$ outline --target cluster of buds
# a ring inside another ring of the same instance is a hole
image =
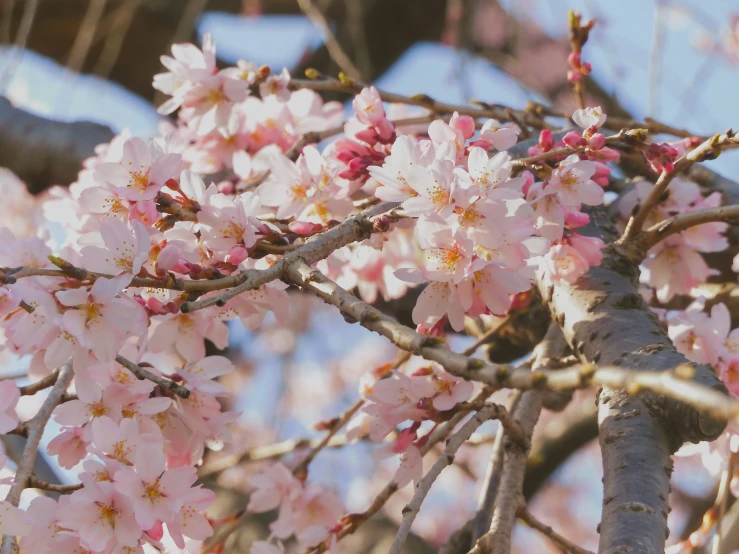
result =
[[[587,62],[583,62],[581,54],[582,48],[587,41],[591,30],[595,24],[595,19],[590,19],[582,25],[581,18],[581,14],[570,11],[569,16],[569,22],[570,34],[569,38],[572,50],[568,58],[568,62],[570,66],[567,75],[568,81],[574,83],[579,82],[586,75],[590,74],[592,70],[591,64]]]

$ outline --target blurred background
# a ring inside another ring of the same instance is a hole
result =
[[[160,119],[155,108],[164,101],[151,86],[152,77],[163,70],[159,60],[175,42],[200,42],[204,33],[212,33],[222,67],[242,59],[269,66],[277,74],[284,66],[298,79],[308,67],[333,76],[343,69],[362,81],[404,95],[423,93],[443,102],[462,103],[474,100],[520,108],[533,101],[570,110],[575,107],[567,72],[567,13],[571,8],[599,21],[583,53],[594,69],[586,84],[589,105],[601,105],[609,115],[650,117],[697,134],[710,134],[739,124],[736,96],[739,89],[739,0],[663,0],[152,0],[0,0],[0,93],[11,101],[0,106],[0,162],[22,177],[34,191],[73,180],[66,171],[43,183],[3,153],[3,145],[19,141],[44,141],[44,137],[19,135],[12,123],[29,114],[56,121],[96,123],[75,131],[77,139],[104,142],[124,129],[143,137],[157,135]],[[229,384],[237,394],[232,408],[242,413],[233,451],[270,444],[281,440],[316,436],[313,424],[336,415],[357,398],[360,374],[394,360],[395,353],[386,341],[346,322],[316,299],[294,295],[292,322],[286,329],[267,324],[257,335],[233,325],[229,354],[241,367]],[[533,513],[585,548],[596,549],[601,501],[601,473],[592,392],[582,391],[560,417],[542,416],[526,483]],[[496,428],[492,422],[476,434],[476,445],[463,448],[454,467],[444,472],[417,519],[409,552],[434,552],[472,515]],[[360,444],[322,452],[311,467],[311,480],[336,487],[349,511],[362,511],[393,474],[396,464],[375,462],[371,445]],[[677,460],[670,521],[672,543],[695,531],[715,496],[720,456],[701,445]],[[363,531],[347,552],[385,552],[410,491],[409,487],[388,503],[381,517]],[[245,479],[259,464],[251,464],[227,471],[209,484],[219,489],[218,515],[225,516],[242,508]],[[518,552],[557,552],[543,537],[519,526],[514,540]],[[264,522],[248,520],[229,548],[244,552],[252,539],[266,535]],[[729,176],[739,169],[736,152],[712,162],[712,168]],[[326,27],[351,61],[340,68],[325,41]],[[460,349],[472,339],[458,336],[451,345]]]

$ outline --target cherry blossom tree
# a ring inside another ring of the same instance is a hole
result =
[[[563,516],[565,502],[550,501],[542,516],[532,497],[573,452],[597,435],[603,476],[598,552],[731,552],[739,547],[737,447],[739,404],[739,306],[736,291],[739,185],[703,165],[739,144],[732,129],[704,136],[651,119],[633,120],[592,102],[584,87],[591,70],[586,45],[598,26],[571,12],[568,54],[559,68],[577,110],[546,106],[450,105],[426,96],[393,94],[364,82],[322,14],[310,1],[298,3],[326,34],[326,46],[342,73],[272,71],[257,60],[220,67],[214,38],[173,45],[152,85],[163,97],[159,135],[148,140],[122,133],[101,142],[80,166],[72,184],[50,182],[36,198],[10,170],[0,176],[9,203],[0,205],[0,342],[3,360],[25,369],[0,381],[0,434],[24,439],[22,449],[0,455],[4,496],[0,503],[1,553],[238,553],[359,552],[351,538],[384,514],[394,522],[384,552],[510,553],[521,522],[562,551],[584,554],[587,537]],[[669,512],[682,503],[670,492],[674,458],[715,479],[717,486],[684,537],[670,539]],[[342,336],[352,324],[367,331],[368,347],[357,344],[304,380],[288,369],[299,362],[298,340],[317,319],[320,334]],[[280,358],[283,384],[273,407],[255,379],[244,382],[238,333],[252,337],[253,354],[276,379],[264,351]],[[308,414],[315,436],[280,441],[281,407]],[[275,421],[244,419],[239,397],[247,388],[261,416],[272,410]],[[217,495],[230,490],[242,492],[236,508],[217,514]],[[261,530],[244,543],[238,532],[257,520]],[[352,464],[368,466],[365,482],[349,478]],[[350,99],[349,114],[323,93]],[[500,345],[511,335],[520,336],[521,351]],[[327,478],[321,462],[330,455],[338,460]]]

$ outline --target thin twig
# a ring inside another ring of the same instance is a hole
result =
[[[530,527],[539,531],[550,539],[556,545],[563,550],[572,554],[593,554],[592,552],[577,545],[564,537],[555,531],[549,526],[545,525],[533,516],[526,506],[520,506],[518,513],[518,517]]]
[[[19,387],[20,393],[22,395],[32,395],[55,384],[59,375],[59,371],[58,369],[51,372],[50,374],[35,382],[25,386]]]
[[[27,487],[61,494],[75,492],[73,491],[80,490],[84,486],[82,483],[65,485],[63,484],[56,484],[43,481],[32,474],[28,478]]]
[[[73,377],[72,361],[70,360],[60,369],[58,378],[52,389],[37,414],[26,423],[28,431],[28,437],[19,462],[15,477],[5,500],[14,506],[18,506],[22,492],[27,487],[32,474],[41,438],[47,423],[52,413],[61,400]],[[5,536],[0,549],[0,554],[9,554],[18,552],[18,547],[15,538],[11,536]]]
[[[346,75],[353,79],[361,79],[362,74],[345,52],[331,29],[330,25],[321,11],[313,4],[312,0],[298,0],[298,4],[303,12],[311,21],[323,35],[326,47],[331,57]]]
[[[341,528],[336,535],[337,540],[355,532],[365,522],[378,513],[389,499],[398,489],[397,484],[392,480],[377,495],[368,507],[363,512],[346,515],[340,522]],[[421,454],[425,455],[440,442],[446,438],[467,415],[467,413],[457,413],[447,422],[437,427],[430,433],[428,441],[421,449]],[[311,548],[307,549],[306,554],[321,554],[330,549],[334,537],[332,535],[323,542]],[[491,388],[485,387],[470,400],[474,402],[488,398],[494,392]]]
[[[159,376],[138,365],[122,356],[118,355],[115,360],[130,371],[140,380],[148,380],[153,382],[163,389],[168,391],[186,400],[190,395],[190,391],[185,387],[165,378]]]
[[[654,225],[644,232],[636,239],[645,253],[651,248],[666,238],[670,236],[686,230],[692,227],[707,223],[734,220],[739,217],[739,205],[731,205],[705,209],[676,215]],[[642,260],[632,260],[639,264]]]
[[[229,278],[233,283],[226,292],[194,302],[187,302],[182,305],[181,310],[186,313],[216,305],[222,306],[230,299],[246,291],[258,289],[263,285],[274,280],[282,278],[292,264],[304,261],[308,263],[314,263],[328,256],[332,252],[351,243],[367,238],[375,231],[374,224],[374,219],[396,208],[398,203],[388,202],[371,207],[360,213],[349,217],[342,223],[323,233],[312,238],[299,248],[285,255],[269,268],[261,270],[249,269]]]
[[[619,242],[623,243],[636,237],[641,230],[647,218],[656,205],[662,201],[662,197],[671,182],[678,174],[687,169],[695,163],[702,161],[718,154],[721,150],[737,143],[732,132],[724,134],[717,133],[702,143],[675,163],[672,172],[663,171],[647,197],[640,206],[636,214],[631,217]]]
[[[496,417],[502,407],[494,404],[482,409],[477,413],[456,432],[448,441],[442,455],[438,458],[429,471],[418,483],[413,498],[403,509],[403,519],[388,554],[399,554],[411,529],[412,524],[433,484],[445,468],[453,463],[456,452],[483,422]]]

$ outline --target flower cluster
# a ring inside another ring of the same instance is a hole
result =
[[[196,551],[214,531],[204,513],[215,495],[194,483],[206,449],[216,450],[231,439],[229,424],[239,416],[221,407],[227,388],[217,380],[234,369],[227,357],[206,354],[206,340],[220,350],[229,345],[229,322],[237,320],[247,329],[258,329],[268,317],[280,324],[289,317],[288,285],[275,278],[238,294],[223,292],[271,269],[283,253],[302,247],[361,208],[382,202],[394,203],[373,225],[371,238],[324,253],[317,269],[369,302],[401,298],[411,286],[425,284],[411,316],[423,333],[440,333],[447,322],[459,332],[468,317],[501,316],[518,307],[514,300],[531,289],[535,275],[554,283],[575,283],[591,266],[601,264],[603,242],[582,230],[591,220],[585,208],[602,205],[615,151],[600,130],[607,118],[598,107],[579,110],[571,118],[580,128],[558,141],[545,129],[525,159],[511,153],[523,130],[515,124],[454,113],[411,129],[389,119],[390,110],[375,87],[357,88],[352,115],[342,126],[343,108],[281,73],[246,62],[221,70],[216,67],[214,42],[206,35],[202,48],[176,44],[162,61],[168,71],[154,77],[154,87],[169,96],[159,112],[178,115],[176,124],[162,123],[160,136],[146,141],[124,133],[98,147],[70,188],[52,188],[28,227],[10,218],[0,232],[0,342],[5,356],[28,357],[31,379],[49,379],[62,367],[73,367],[74,381],[53,411],[52,421],[61,428],[47,448],[63,468],[76,470],[81,488],[58,499],[35,497],[26,510],[0,501],[0,532],[21,537],[20,547],[29,552],[140,553],[172,544],[182,551]],[[378,456],[401,455],[395,483],[401,487],[421,477],[423,448],[433,428],[470,398],[474,386],[445,372],[439,365],[415,358],[385,379],[369,374],[361,386],[366,408],[351,424],[347,435],[384,442]],[[335,539],[344,508],[337,495],[276,463],[250,479],[249,513],[280,509],[269,540],[253,544],[254,554],[283,552],[282,542],[293,539],[303,548]],[[710,271],[699,253],[726,248],[722,222],[685,230],[653,248],[641,275],[663,302],[705,280]],[[716,307],[710,317],[692,310],[668,316],[671,336],[686,355],[717,365],[730,382],[739,359],[724,309]],[[718,205],[718,195],[703,198],[695,185],[677,179],[649,223],[692,210]],[[0,382],[0,434],[24,429],[16,410],[21,391],[13,381]],[[641,182],[621,202],[625,214],[649,192],[649,183]],[[649,160],[668,171],[672,150],[654,147]],[[587,74],[588,66],[573,58],[572,70]]]
[[[474,316],[486,313],[504,315],[510,307],[513,295],[530,289],[536,267],[550,275],[553,281],[575,282],[591,265],[599,265],[601,258],[602,241],[572,232],[589,221],[588,215],[580,211],[583,205],[595,206],[603,203],[603,179],[609,171],[606,165],[589,159],[590,151],[563,159],[544,181],[535,182],[532,173],[516,176],[511,156],[504,150],[490,157],[486,148],[511,148],[519,134],[491,119],[482,127],[479,140],[467,143],[476,134],[473,118],[455,113],[449,122],[435,121],[430,125],[427,139],[404,135],[397,138],[382,166],[370,166],[369,172],[380,184],[374,193],[381,200],[399,202],[407,215],[416,219],[414,232],[416,241],[425,253],[423,263],[419,269],[400,268],[395,276],[410,283],[430,282],[420,296],[413,314],[414,323],[428,329],[445,317],[457,331],[462,330],[465,315]],[[605,119],[604,115],[590,122],[595,112],[582,110],[574,117],[587,123],[593,158],[607,150],[604,141],[593,140],[597,128]]]
[[[711,308],[710,313],[705,313],[705,299],[701,296],[683,311],[668,311],[665,315],[669,336],[675,345],[678,351],[694,362],[708,364],[716,368],[720,377],[732,394],[739,395],[739,328],[731,330],[731,319],[727,307],[722,303],[717,303]]]
[[[249,483],[253,488],[247,510],[256,513],[271,511],[279,508],[278,519],[269,525],[273,538],[284,540],[294,535],[303,550],[326,539],[333,527],[344,512],[343,504],[333,492],[316,484],[307,484],[299,480],[284,465],[277,463],[250,478]],[[272,544],[268,541],[257,541],[252,547],[252,554],[283,552],[281,543]]]
[[[646,259],[642,264],[641,281],[656,290],[657,299],[661,302],[668,302],[677,294],[688,294],[692,288],[706,281],[713,271],[708,265],[701,254],[725,250],[728,246],[728,241],[723,234],[729,226],[724,222],[713,222],[695,226],[667,238],[651,248]],[[721,202],[721,193],[715,192],[704,197],[698,185],[690,181],[674,178],[666,192],[666,197],[650,213],[643,227],[648,228],[670,217],[703,209],[717,207]],[[622,218],[626,220],[636,205],[648,196],[653,187],[652,183],[644,180],[634,182],[634,188],[621,197],[619,207]]]
[[[453,409],[459,403],[469,399],[473,391],[473,384],[446,373],[438,364],[414,357],[405,364],[405,372],[393,371],[391,377],[375,381],[370,373],[365,377],[371,381],[362,384],[362,393],[368,404],[362,409],[368,416],[352,432],[356,436],[363,427],[372,441],[382,441],[401,424],[411,421],[409,426],[402,429],[395,440],[387,444],[376,453],[379,458],[400,455],[400,464],[394,478],[396,485],[403,487],[412,481],[418,483],[423,473],[421,449],[428,439],[428,433],[419,437],[419,430],[424,422],[438,422],[443,420],[443,413]]]

